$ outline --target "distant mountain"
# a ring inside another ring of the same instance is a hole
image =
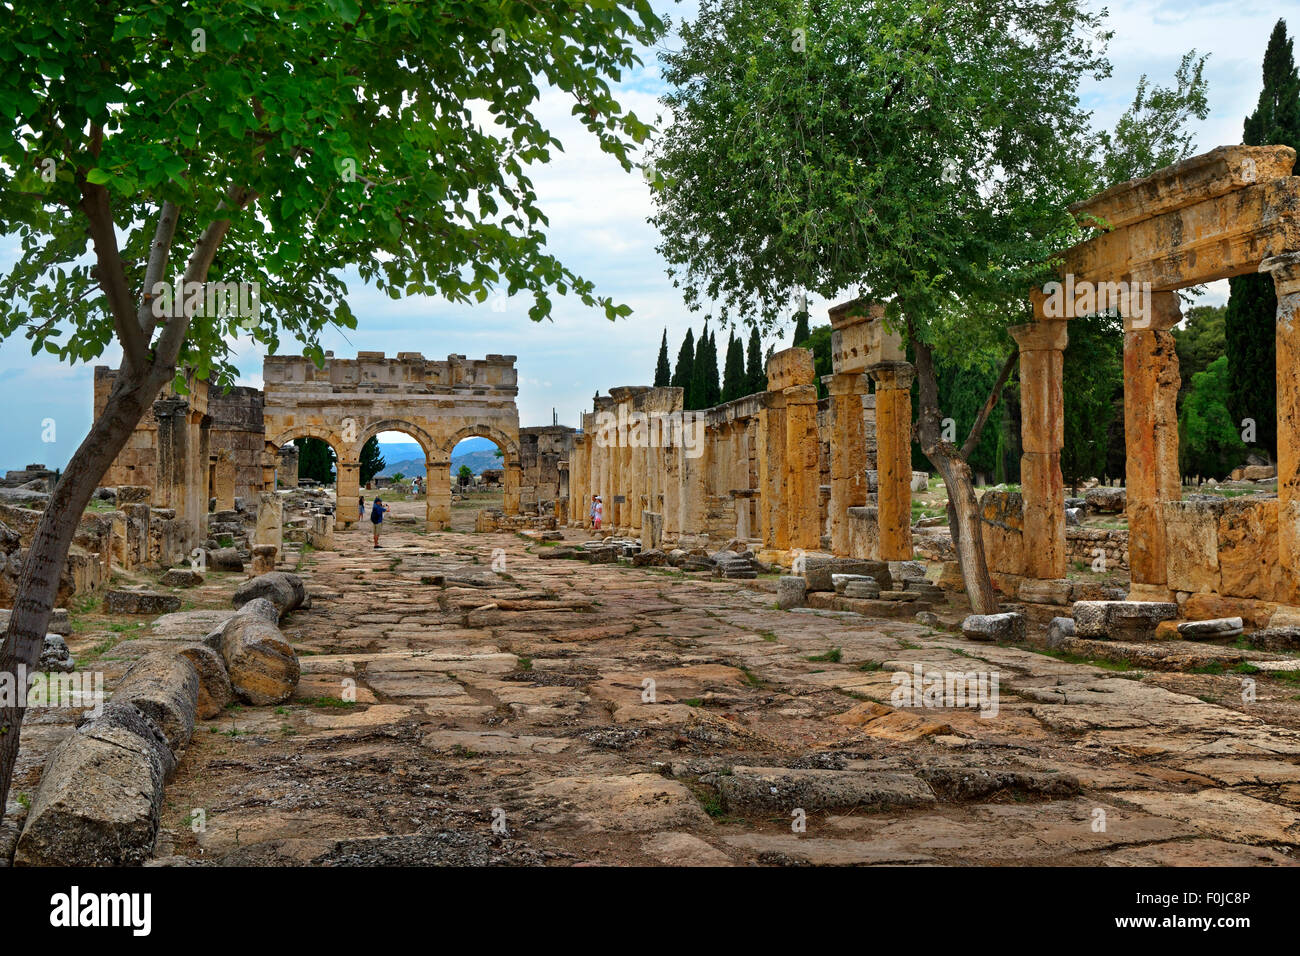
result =
[[[385,461],[385,468],[378,473],[382,477],[389,477],[399,472],[406,478],[425,475],[425,458],[418,443],[381,443],[380,449]],[[485,470],[501,467],[501,460],[496,454],[496,445],[488,439],[475,437],[461,442],[452,453],[451,468],[453,479],[462,464],[468,465],[476,476]]]

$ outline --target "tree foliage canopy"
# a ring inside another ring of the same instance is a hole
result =
[[[17,236],[21,254],[0,281],[0,338],[22,331],[36,350],[83,362],[100,356],[117,335],[128,362],[144,363],[164,322],[136,321],[159,210],[168,202],[177,209],[176,241],[189,248],[217,223],[230,223],[203,280],[254,282],[260,286],[260,315],[255,323],[224,309],[191,312],[178,359],[204,376],[230,382],[229,342],[244,333],[274,352],[288,336],[303,341],[305,354],[321,360],[318,333],[326,324],[355,327],[340,271],[350,265],[390,296],[433,293],[455,302],[482,301],[495,288],[532,296],[531,318],[548,316],[551,292],[573,293],[611,318],[628,313],[545,251],[546,218],[526,170],[562,147],[537,114],[544,83],[568,94],[583,125],[626,167],[650,129],[616,102],[607,83],[637,63],[633,45],[652,41],[664,28],[647,0],[427,5],[398,2],[203,0],[121,0],[108,7],[85,0],[24,6],[24,14],[0,17],[0,184],[0,234]]]

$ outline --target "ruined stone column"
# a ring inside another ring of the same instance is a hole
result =
[[[759,514],[760,534],[764,548],[775,550],[788,550],[788,529],[782,513],[784,502],[783,479],[785,447],[785,397],[782,392],[769,389],[764,398],[764,403],[760,413],[760,424],[757,442],[759,466]]]
[[[337,461],[336,466],[336,525],[346,529],[356,523],[357,506],[360,493],[360,461]]]
[[[1276,350],[1277,411],[1278,533],[1279,566],[1282,570],[1287,603],[1300,606],[1300,387],[1296,383],[1295,371],[1300,362],[1300,252],[1295,251],[1264,260],[1260,269],[1273,275],[1277,297]],[[1258,374],[1267,374],[1267,370],[1260,369]]]
[[[236,470],[235,462],[227,455],[221,452],[217,459],[214,471],[214,480],[216,504],[216,511],[228,511],[234,509]]]
[[[438,461],[426,460],[426,523],[428,528],[440,530],[449,528],[451,523],[451,461]],[[505,475],[510,473],[508,466]]]
[[[298,488],[299,476],[299,449],[291,443],[283,446],[279,451],[279,464],[277,475],[280,485],[285,488]]]
[[[503,510],[506,515],[516,515],[520,512],[521,463],[517,460],[509,460],[504,463],[504,491]],[[450,466],[448,462],[448,487],[450,490]]]
[[[866,376],[859,372],[835,374],[825,377],[830,395],[831,433],[831,494],[830,517],[831,550],[834,555],[845,556],[850,555],[848,508],[866,505],[868,491],[866,475],[867,468],[865,419],[862,396],[868,391]]]
[[[784,509],[787,527],[788,548],[809,551],[819,550],[821,539],[819,499],[819,445],[817,427],[817,389],[814,384],[790,386],[783,391],[786,403],[784,481]]]
[[[913,556],[911,529],[911,438],[912,418],[910,389],[915,375],[913,366],[904,361],[886,361],[869,366],[867,371],[875,383],[878,496],[879,552],[881,560],[892,561],[912,560]]]
[[[1026,576],[1037,579],[1060,580],[1066,577],[1065,509],[1063,480],[1060,468],[1060,450],[1063,444],[1063,353],[1068,341],[1067,323],[1063,320],[1041,318],[1044,297],[1037,291],[1034,295],[1035,322],[1009,329],[1019,347],[1022,417],[1022,440],[1021,479],[1024,508],[1024,536]]]
[[[1164,503],[1181,499],[1177,405],[1180,377],[1174,338],[1170,331],[1182,318],[1176,292],[1154,292],[1145,315],[1124,316],[1124,400],[1126,456],[1126,491],[1131,579],[1130,599],[1166,601],[1172,599],[1167,584]]]

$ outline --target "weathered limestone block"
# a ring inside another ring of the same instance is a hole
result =
[[[658,550],[662,548],[663,540],[664,516],[660,513],[645,510],[642,514],[641,532],[642,546],[644,550]]]
[[[667,556],[661,549],[649,549],[640,551],[632,557],[632,565],[635,567],[659,567],[667,565],[668,561]]]
[[[725,808],[729,810],[754,810],[770,812],[788,812],[790,807],[799,807],[809,811],[861,809],[873,807],[907,807],[932,805],[936,799],[929,786],[918,778],[909,774],[889,772],[867,772],[815,769],[790,769],[775,767],[738,767],[729,774],[716,776],[715,781]]]
[[[133,663],[114,690],[113,701],[131,703],[160,728],[174,754],[184,749],[191,739],[196,719],[200,683],[197,670],[188,658],[173,652],[162,651],[151,653]]]
[[[211,550],[207,553],[206,562],[209,570],[224,572],[242,572],[244,568],[243,560],[237,548],[230,547]]]
[[[1244,624],[1241,617],[1232,617],[1208,620],[1183,622],[1177,625],[1177,633],[1183,638],[1189,640],[1224,640],[1236,638],[1244,632]]]
[[[137,614],[141,615],[169,613],[179,610],[182,602],[179,596],[158,592],[139,590],[115,589],[107,592],[104,603],[104,612],[112,614]]]
[[[847,514],[848,536],[849,541],[847,554],[854,558],[878,560],[880,555],[878,509],[874,506],[849,507]]]
[[[72,656],[65,640],[60,634],[47,633],[43,641],[42,651],[37,666],[40,671],[49,672],[70,673],[75,670],[75,660]]]
[[[1054,650],[1060,649],[1067,641],[1075,636],[1076,623],[1074,619],[1066,617],[1056,617],[1051,620],[1048,627],[1046,638],[1047,648]]]
[[[1121,601],[1077,601],[1073,606],[1076,634],[1079,638],[1106,639],[1140,642],[1151,640],[1160,621],[1175,619],[1178,615],[1178,605],[1171,602]]]
[[[783,575],[778,579],[777,606],[781,609],[785,610],[804,606],[806,598],[806,582],[803,576]]]
[[[1006,643],[1019,643],[1024,641],[1026,633],[1026,623],[1023,615],[1014,611],[996,614],[984,615],[968,615],[962,622],[962,635],[970,640]]]
[[[1164,506],[1164,527],[1166,538],[1166,566],[1168,587],[1174,591],[1199,592],[1219,592],[1220,582],[1218,527],[1224,504],[1221,500],[1210,501],[1197,499],[1166,502]]]
[[[1068,579],[1051,580],[1025,579],[1018,584],[1017,594],[1018,600],[1029,603],[1065,605],[1070,602],[1074,587]]]
[[[281,703],[291,697],[300,675],[300,666],[295,653],[276,625],[252,614],[240,614],[227,623],[221,632],[221,651],[233,690],[240,699],[255,706]]]
[[[278,548],[282,547],[283,510],[283,501],[276,492],[261,492],[259,496],[254,543],[260,545],[273,545]]]
[[[204,577],[201,572],[187,568],[171,568],[160,577],[160,584],[169,587],[193,587],[204,583]]]
[[[1278,530],[1278,499],[1238,498],[1226,501],[1220,513],[1217,530],[1220,577],[1219,594],[1285,603],[1286,595],[1283,571],[1278,560],[1277,540]]]
[[[286,572],[273,571],[256,576],[238,587],[232,599],[233,606],[240,608],[256,598],[265,598],[275,606],[281,618],[301,606],[306,598],[306,591],[302,579],[297,575]]]
[[[815,555],[809,555],[804,558],[804,576],[807,592],[834,591],[833,575],[860,575],[872,577],[881,588],[886,590],[893,586],[888,563],[883,561],[873,561]]]
[[[44,767],[40,784],[17,844],[14,861],[18,865],[107,866],[140,865],[151,855],[158,831],[164,783],[175,767],[174,757],[161,733],[151,721],[130,704],[110,703],[99,717],[85,723],[56,747]]]
[[[986,558],[990,570],[1002,574],[1025,575],[1025,558],[1023,545],[1024,515],[1023,498],[1019,492],[989,490],[980,498],[981,526]]]

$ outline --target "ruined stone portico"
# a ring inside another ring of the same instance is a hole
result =
[[[414,438],[425,454],[427,485],[426,520],[431,528],[444,529],[450,525],[451,454],[458,442],[469,437],[486,437],[502,450],[506,514],[518,513],[520,502],[519,418],[515,401],[518,390],[514,356],[490,355],[480,361],[453,354],[443,361],[429,360],[419,353],[402,352],[390,359],[383,352],[360,352],[356,359],[335,358],[330,352],[321,368],[305,357],[271,356],[264,361],[265,451],[263,458],[263,490],[274,491],[281,448],[296,438],[314,437],[329,443],[336,455],[337,524],[345,528],[356,522],[355,502],[360,494],[360,454],[369,438],[385,431],[400,431]]]
[[[652,538],[684,547],[734,539],[753,543],[769,559],[790,564],[799,553],[828,552],[836,556],[889,561],[911,560],[911,365],[904,361],[899,335],[887,326],[882,305],[855,299],[831,309],[833,374],[823,377],[830,398],[818,400],[812,352],[798,347],[777,352],[767,360],[767,390],[704,410],[684,412],[681,388],[618,387],[594,399],[593,410],[583,415],[583,432],[575,437],[569,468],[569,525],[591,528],[591,495],[603,498],[603,530],[645,537],[647,517],[655,523]],[[655,423],[682,422],[694,443]]]
[[[1044,292],[1032,296],[1033,322],[1011,330],[1021,349],[1023,513],[998,516],[992,525],[1010,530],[1024,542],[1008,549],[1002,532],[985,528],[986,544],[992,544],[991,566],[1008,586],[1043,592],[1039,582],[1063,583],[1066,573],[1065,507],[1059,460],[1063,434],[1062,368],[1069,318],[1101,310],[1092,290],[1120,292],[1119,310],[1124,319],[1124,386],[1127,508],[1132,600],[1164,601],[1212,598],[1206,605],[1223,611],[1225,599],[1248,620],[1266,620],[1274,607],[1300,603],[1300,391],[1293,375],[1300,345],[1300,178],[1291,175],[1296,152],[1281,146],[1219,148],[1106,191],[1070,208],[1077,221],[1097,234],[1062,253],[1059,269],[1066,290],[1065,311]],[[1176,404],[1180,378],[1171,330],[1182,320],[1177,292],[1185,288],[1252,272],[1272,274],[1278,295],[1276,368],[1257,372],[1276,375],[1278,402],[1278,496],[1231,502],[1181,501]]]

